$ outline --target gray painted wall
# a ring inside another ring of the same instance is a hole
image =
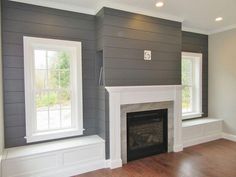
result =
[[[181,23],[155,18],[108,8],[104,8],[98,13],[97,18],[99,22],[97,36],[98,39],[97,44],[97,50],[103,50],[103,61],[105,85],[108,86],[120,86],[143,85],[163,85],[168,84],[170,85],[181,84],[181,27]],[[144,61],[144,49],[152,50],[152,61]]]
[[[5,146],[10,147],[23,145],[27,144],[24,138],[25,134],[25,119],[24,88],[23,48],[23,35],[29,36],[51,38],[78,41],[82,41],[82,45],[83,81],[83,92],[84,114],[84,121],[85,135],[97,133],[96,110],[96,95],[97,88],[96,84],[95,61],[95,56],[96,52],[95,48],[95,17],[93,16],[70,12],[17,3],[4,0],[3,3],[3,29],[2,33],[3,37],[3,60],[4,82],[5,124]]]
[[[23,62],[23,35],[69,40],[82,41],[83,51],[83,75],[84,109],[84,127],[86,128],[85,135],[97,133],[106,140],[107,154],[107,159],[109,155],[108,147],[109,143],[109,132],[108,99],[104,86],[149,85],[158,85],[169,84],[167,85],[181,84],[181,48],[191,51],[202,50],[206,53],[205,44],[205,37],[202,37],[205,45],[198,41],[196,34],[190,37],[184,37],[182,47],[182,39],[181,24],[176,22],[155,18],[107,8],[102,9],[97,16],[93,16],[58,10],[11,2],[4,0],[3,7],[3,59],[4,81],[5,132],[6,147],[20,146],[26,144],[24,137],[25,135],[24,87]],[[146,62],[143,59],[143,50],[146,49],[152,50],[152,61]],[[101,65],[104,67],[104,85],[98,87],[98,77]],[[208,64],[204,54],[204,65]],[[207,101],[203,104],[207,109]],[[203,77],[207,80],[206,73]]]
[[[204,35],[195,33],[186,32],[182,32],[182,51],[188,52],[192,52],[201,53],[203,54],[202,73],[203,71],[202,78],[202,109],[203,113],[204,113],[202,117],[207,117],[208,115],[208,35]]]

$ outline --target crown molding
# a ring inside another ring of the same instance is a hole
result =
[[[128,11],[128,12],[140,14],[153,17],[169,20],[179,22],[183,23],[184,19],[177,16],[170,15],[163,13],[162,13],[155,11],[142,8],[139,8],[125,4],[117,3],[105,0],[102,0],[98,5],[96,10],[96,14],[101,9],[104,7],[106,7],[118,10]]]
[[[96,10],[91,9],[89,8],[85,8],[73,5],[69,5],[65,3],[54,2],[46,0],[34,1],[36,0],[9,0],[12,1],[22,3],[34,5],[45,7],[49,7],[50,8],[64,10],[74,12],[87,14],[91,15],[95,15],[96,14]]]
[[[208,30],[203,30],[195,28],[187,27],[183,25],[182,27],[182,31],[190,32],[202,34],[209,35],[210,34]]]
[[[153,17],[160,18],[168,20],[175,21],[183,23],[184,19],[179,17],[153,11],[146,9],[139,8],[132,6],[113,2],[106,0],[97,1],[97,5],[95,9],[91,8],[85,8],[77,6],[72,4],[70,5],[67,3],[65,3],[53,2],[49,0],[42,0],[38,1],[34,0],[9,0],[12,1],[22,3],[29,4],[46,7],[63,10],[92,15],[96,15],[98,11],[102,9],[103,7],[107,7],[119,10],[122,10],[134,13],[136,13]],[[209,35],[226,31],[236,28],[236,24],[221,28],[213,30],[204,30],[196,28],[188,27],[183,24],[182,29],[184,31]]]
[[[42,0],[38,1],[34,0],[9,0],[12,1],[22,3],[35,5],[39,6],[48,7],[56,9],[64,10],[81,13],[92,15],[96,15],[98,11],[102,9],[103,7],[107,7],[119,10],[122,10],[134,13],[160,18],[173,21],[181,22],[185,21],[183,19],[179,17],[166,14],[162,13],[159,13],[145,9],[135,7],[123,4],[111,2],[109,1],[103,0],[100,2],[98,2],[97,6],[95,9],[89,8],[84,8],[77,6],[73,5],[69,5],[66,3],[53,2],[48,0]]]
[[[211,34],[214,34],[223,32],[228,31],[234,29],[236,29],[236,24],[235,24],[233,25],[232,25],[225,27],[215,30],[213,30],[209,33]]]

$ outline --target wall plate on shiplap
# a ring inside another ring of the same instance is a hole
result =
[[[150,61],[151,59],[151,50],[144,50],[144,60]]]

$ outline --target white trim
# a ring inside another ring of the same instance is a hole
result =
[[[213,34],[219,33],[231,30],[236,28],[236,24],[232,25],[225,27],[215,30],[213,30],[209,33],[210,35]]]
[[[13,1],[23,3],[30,4],[57,9],[65,10],[75,12],[88,14],[92,15],[96,15],[98,11],[102,9],[104,7],[109,7],[115,9],[127,11],[134,13],[136,13],[146,15],[153,17],[165,19],[179,22],[183,22],[185,20],[184,19],[179,17],[162,13],[155,11],[151,11],[147,9],[139,8],[131,6],[124,4],[117,3],[104,0],[97,4],[95,8],[96,9],[90,8],[83,8],[79,6],[73,5],[74,4],[69,5],[68,3],[63,3],[53,2],[45,0],[36,1],[34,0],[10,0]]]
[[[232,134],[224,133],[223,131],[222,136],[222,138],[232,141],[236,142],[236,135]]]
[[[95,14],[100,11],[103,7],[106,7],[119,10],[125,11],[133,13],[135,13],[152,17],[154,17],[169,20],[179,22],[184,22],[184,19],[180,17],[164,13],[143,8],[136,7],[131,5],[125,4],[114,2],[112,2],[108,0],[103,0],[99,5],[98,3],[97,9]]]
[[[182,115],[182,119],[185,120],[194,118],[198,118],[202,117],[203,113],[191,113],[189,114],[184,114]]]
[[[82,59],[81,42],[51,39],[31,37],[24,36],[24,58],[25,92],[28,94],[25,94],[26,119],[26,137],[27,143],[61,138],[75,136],[83,134],[83,111],[82,80]],[[34,63],[33,59],[34,54],[33,52],[35,48],[41,48],[41,47],[45,48],[60,49],[65,49],[69,51],[73,54],[71,64],[71,70],[72,78],[71,76],[72,84],[72,89],[71,87],[72,93],[71,98],[72,104],[71,104],[73,120],[72,118],[72,127],[69,129],[54,131],[50,131],[42,133],[36,132],[35,128],[35,103],[34,80],[34,67],[33,69]]]
[[[0,155],[0,177],[2,176],[2,161],[3,159],[1,153]]]
[[[92,15],[96,15],[103,7],[107,7],[115,9],[122,10],[134,13],[136,13],[153,17],[180,22],[184,23],[184,18],[168,14],[162,13],[155,11],[151,11],[147,9],[139,8],[138,8],[131,6],[113,2],[108,1],[104,0],[100,3],[97,3],[96,7],[94,8],[85,8],[80,6],[72,5],[74,4],[69,5],[68,3],[64,3],[54,2],[47,0],[42,0],[38,1],[32,0],[9,0],[11,1],[35,5],[57,9],[70,11],[73,12],[82,13]],[[236,24],[213,30],[205,30],[188,26],[185,26],[183,23],[182,30],[184,31],[202,34],[208,35],[217,33],[230,30],[236,28]]]
[[[183,143],[184,147],[187,147],[199,144],[204,143],[222,138],[222,125],[223,121],[220,119],[204,118],[200,118],[202,119],[198,119],[183,121],[182,125],[183,131]]]
[[[195,33],[208,35],[211,33],[207,30],[203,30],[195,28],[188,27],[183,25],[182,27],[182,31]]]
[[[192,101],[193,109],[191,113],[183,113],[182,116],[183,120],[194,118],[201,117],[203,113],[202,112],[202,57],[203,57],[202,53],[184,52],[182,52],[182,60],[184,56],[185,57],[190,57],[193,65],[192,73],[193,71],[193,82],[194,82],[192,86],[195,86],[195,90],[193,92],[193,99]]]
[[[116,168],[122,166],[121,155],[121,132],[120,121],[121,117],[120,112],[120,106],[125,104],[129,104],[148,103],[153,102],[174,101],[174,151],[177,152],[182,151],[182,127],[181,90],[181,85],[163,85],[161,86],[137,86],[115,87],[106,87],[106,89],[109,93],[109,122],[110,128],[109,126],[110,136],[110,152],[111,168]]]
[[[70,5],[67,3],[54,2],[45,0],[36,1],[34,0],[9,0],[12,1],[22,3],[35,5],[39,6],[52,8],[55,9],[66,10],[68,11],[82,13],[87,14],[94,15],[96,14],[96,10],[94,10],[90,8],[85,8],[73,5]]]
[[[39,144],[35,145],[31,145],[14,148],[6,149],[4,153],[5,157],[3,159],[3,173],[2,177],[33,177],[31,176],[40,177],[65,177],[78,175],[83,173],[100,169],[106,168],[105,151],[105,141],[97,135],[91,136],[71,139]]]
[[[200,144],[216,140],[223,138],[222,137],[220,133],[218,134],[210,135],[202,137],[201,137],[194,139],[186,141],[183,142],[184,146],[184,148]]]

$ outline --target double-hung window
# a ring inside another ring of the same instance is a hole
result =
[[[26,120],[26,136],[27,142],[34,142],[75,136],[83,134],[83,118],[82,95],[81,46],[80,42],[67,41],[51,39],[28,37],[24,37],[24,63],[25,85]]]
[[[202,116],[202,54],[198,53],[196,53],[182,52],[182,115],[183,119],[188,119],[200,117]]]

